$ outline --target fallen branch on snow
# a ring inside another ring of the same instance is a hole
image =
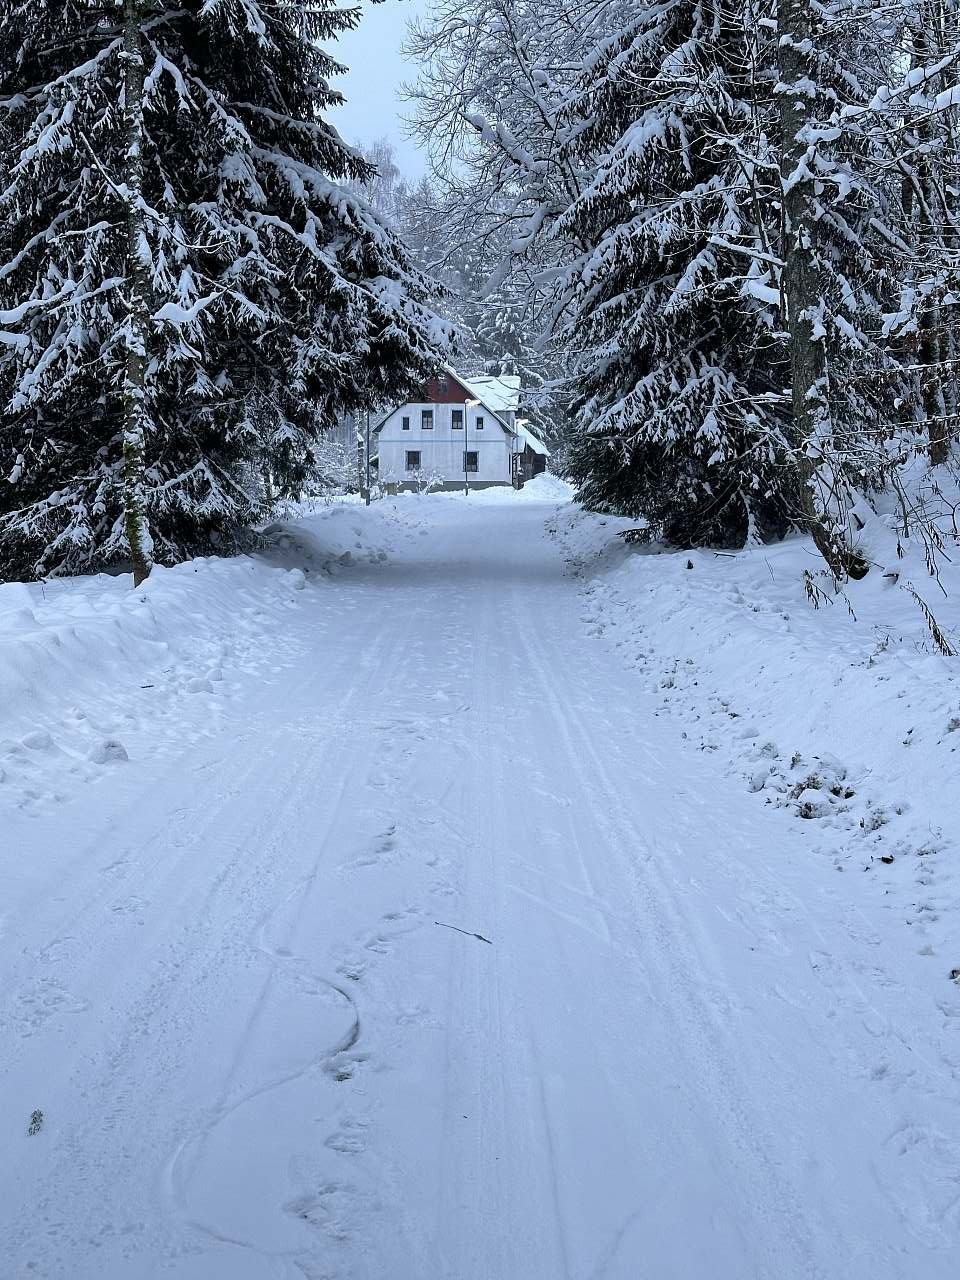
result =
[[[459,932],[467,936],[473,937],[489,945],[493,945],[490,939],[476,932],[468,931],[451,924],[443,923],[445,922],[434,921],[434,924],[443,927]]]

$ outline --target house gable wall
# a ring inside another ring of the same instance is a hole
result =
[[[476,452],[478,456],[478,470],[469,474],[470,482],[493,484],[511,484],[512,438],[493,414],[482,405],[467,409],[467,430],[452,428],[453,409],[463,409],[465,402],[475,398],[451,377],[448,384],[459,387],[459,395],[445,401],[416,401],[400,406],[387,417],[379,429],[377,450],[380,483],[398,484],[417,479],[406,467],[406,452],[418,451],[421,455],[421,475],[425,478],[436,476],[448,483],[462,482],[464,478],[463,457],[465,451]],[[422,410],[433,410],[433,429],[424,430],[421,425]],[[410,430],[402,430],[402,417],[410,418]],[[482,430],[476,427],[478,416],[485,422]]]
[[[465,401],[475,398],[474,393],[469,390],[452,375],[432,378],[420,392],[420,402],[428,404],[441,404],[462,405]]]

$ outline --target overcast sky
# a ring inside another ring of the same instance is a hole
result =
[[[428,0],[385,0],[377,5],[363,0],[363,15],[357,29],[344,35],[329,51],[350,69],[346,76],[337,78],[334,85],[347,97],[347,104],[332,114],[332,121],[346,141],[364,143],[386,136],[393,142],[401,168],[412,176],[418,176],[425,169],[424,159],[405,135],[400,115],[410,110],[399,100],[399,88],[402,81],[414,78],[415,68],[401,57],[400,47],[404,39],[407,20],[427,10]]]

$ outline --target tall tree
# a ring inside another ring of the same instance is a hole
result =
[[[957,201],[960,179],[957,148],[960,99],[956,86],[960,48],[960,6],[956,0],[904,0],[888,12],[885,46],[895,73],[893,78],[879,77],[874,96],[857,121],[874,139],[880,162],[887,170],[901,195],[903,244],[898,262],[902,301],[887,325],[893,340],[902,342],[915,376],[915,394],[910,398],[918,425],[925,432],[930,460],[935,466],[947,461],[958,424],[958,349],[954,300],[960,289],[960,212]]]
[[[127,297],[124,329],[123,448],[124,529],[132,563],[134,586],[143,581],[150,572],[153,544],[145,512],[145,462],[147,423],[146,386],[145,382],[149,336],[150,260],[146,209],[143,190],[144,118],[144,68],[141,27],[143,20],[143,0],[124,0],[122,83],[126,145],[125,185],[120,191],[125,207]]]
[[[904,70],[903,13],[923,0],[881,7],[859,0],[814,5],[803,0],[612,0],[572,13],[560,2],[444,0],[413,44],[428,61],[417,94],[422,133],[439,155],[450,151],[484,194],[483,212],[506,230],[512,264],[497,279],[531,278],[553,288],[551,332],[568,355],[570,395],[579,407],[580,431],[571,462],[585,501],[646,516],[653,530],[684,541],[737,541],[776,534],[791,526],[809,531],[835,574],[863,573],[867,564],[854,545],[863,494],[883,483],[905,450],[901,424],[911,388],[892,332],[916,321],[913,302],[899,303],[904,260],[912,260],[898,182],[891,180],[888,151],[905,122],[882,93]]]
[[[572,365],[581,430],[571,454],[573,474],[587,503],[646,517],[652,533],[686,544],[735,544],[781,534],[791,523],[792,487],[786,482],[794,437],[781,395],[787,372],[776,317],[778,301],[763,209],[776,198],[768,158],[751,155],[754,138],[769,133],[770,72],[757,60],[755,40],[722,4],[689,0],[654,5],[640,1],[623,29],[599,42],[564,113],[569,166],[591,177],[552,231],[581,247],[564,276],[565,334],[580,347]]]
[[[838,430],[835,418],[836,387],[832,386],[830,359],[835,329],[829,305],[833,300],[823,236],[828,223],[823,187],[832,180],[840,184],[841,174],[821,143],[824,131],[817,128],[822,116],[822,55],[815,47],[817,28],[812,0],[779,0],[778,25],[781,184],[783,192],[783,247],[782,290],[788,326],[793,417],[798,439],[799,496],[804,522],[835,577],[863,577],[868,567],[862,556],[848,546],[841,530],[816,503],[814,491],[826,467],[837,473]],[[859,435],[860,423],[848,423],[848,443]],[[840,262],[839,272],[846,275],[848,262]],[[858,251],[855,242],[846,246],[850,253]]]
[[[0,12],[0,320],[4,333],[0,355],[0,566],[9,574],[72,572],[131,556],[168,562],[203,549],[239,547],[262,508],[261,476],[266,463],[280,490],[295,488],[307,472],[319,427],[342,411],[398,395],[436,366],[450,329],[432,313],[429,282],[411,265],[399,240],[347,186],[370,171],[366,161],[342,141],[325,117],[340,97],[327,83],[339,66],[323,47],[357,17],[328,0],[291,5],[282,0],[130,0],[114,10],[95,0],[15,0]]]

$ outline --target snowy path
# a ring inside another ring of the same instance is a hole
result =
[[[65,804],[18,821],[15,846],[29,873],[4,880],[0,1009],[1,1142],[0,1275],[56,1279],[356,1280],[940,1280],[960,1274],[959,1018],[934,1025],[915,1001],[895,955],[828,865],[811,861],[795,823],[730,783],[716,761],[691,749],[640,682],[585,633],[580,596],[543,528],[549,507],[441,500],[427,531],[387,565],[350,569],[331,590],[307,585],[270,678],[252,674],[216,730]],[[41,1133],[25,1136],[32,1109],[45,1113]]]

